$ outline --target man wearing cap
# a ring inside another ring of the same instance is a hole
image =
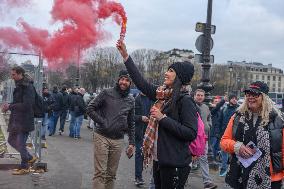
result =
[[[237,98],[238,97],[234,94],[230,94],[228,100],[228,104],[221,110],[220,123],[220,136],[222,136],[223,135],[226,128],[231,117],[236,111],[238,107]],[[222,161],[220,169],[219,176],[223,177],[226,176],[228,164],[227,166],[228,159],[228,155],[226,152],[222,151],[221,150]]]
[[[241,188],[258,189],[262,188],[281,189],[283,177],[283,151],[284,147],[283,140],[283,126],[284,124],[282,112],[276,107],[268,95],[269,90],[268,85],[261,81],[257,81],[250,84],[246,90],[244,90],[245,96],[245,101],[240,106],[236,112],[231,118],[220,143],[221,149],[231,154],[230,165],[225,180],[228,185],[232,188]]]
[[[96,122],[94,140],[94,165],[95,171],[93,181],[93,189],[114,189],[114,182],[121,154],[124,144],[124,136],[127,132],[129,139],[129,145],[127,149],[127,154],[129,158],[133,155],[134,150],[135,138],[134,134],[135,130],[134,115],[134,98],[129,94],[130,90],[131,80],[127,71],[122,69],[119,74],[119,77],[115,87],[103,90],[96,98],[91,101],[87,108],[87,113],[94,122]]]

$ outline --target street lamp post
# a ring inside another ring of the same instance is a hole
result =
[[[229,91],[230,93],[232,89],[231,88],[232,72],[233,70],[232,62],[229,67],[229,83],[227,92],[229,96]]]
[[[210,93],[209,92],[213,89],[213,85],[210,82],[210,76],[211,60],[210,52],[212,48],[213,44],[213,41],[211,37],[212,30],[211,32],[212,26],[211,27],[212,11],[212,1],[214,0],[208,0],[207,13],[207,20],[206,18],[205,28],[203,32],[204,33],[204,37],[202,47],[202,66],[201,64],[202,70],[202,74],[201,81],[198,85],[198,89],[199,88],[203,89],[206,93],[206,97],[205,102],[208,103],[209,103],[210,99],[209,97]]]
[[[79,85],[80,73],[80,64],[81,52],[80,45],[78,48],[77,63],[77,67],[76,80],[75,85],[78,89]]]
[[[241,80],[240,75],[238,75],[237,80],[237,95],[239,99],[240,97],[241,90],[240,87],[241,85],[240,84]]]

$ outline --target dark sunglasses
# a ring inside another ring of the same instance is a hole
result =
[[[245,95],[247,97],[251,96],[256,98],[259,97],[261,93],[250,92],[246,92]]]

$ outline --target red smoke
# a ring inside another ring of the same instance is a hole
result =
[[[61,23],[63,27],[52,33],[47,30],[33,27],[22,19],[19,19],[18,24],[20,31],[12,28],[0,28],[0,40],[9,47],[17,47],[26,50],[32,49],[36,52],[40,51],[50,64],[54,68],[59,66],[59,62],[70,62],[70,60],[78,60],[78,49],[83,50],[90,48],[106,38],[106,33],[101,26],[101,21],[111,17],[117,24],[122,25],[125,23],[125,27],[121,27],[124,33],[126,30],[126,22],[127,20],[125,12],[121,4],[119,3],[107,0],[54,0],[54,3],[51,12],[53,23]],[[28,2],[28,0],[12,0],[15,2]]]

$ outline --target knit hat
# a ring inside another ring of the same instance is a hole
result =
[[[118,80],[123,77],[127,77],[130,81],[131,79],[129,73],[128,74],[127,70],[122,70],[119,72],[119,76]]]
[[[267,84],[261,81],[258,81],[251,83],[248,88],[244,90],[245,94],[246,92],[261,93],[268,94],[269,90],[269,88]]]
[[[194,74],[194,67],[192,63],[186,61],[184,62],[176,62],[170,65],[168,69],[172,68],[176,73],[178,77],[182,83],[184,85],[189,84]]]

